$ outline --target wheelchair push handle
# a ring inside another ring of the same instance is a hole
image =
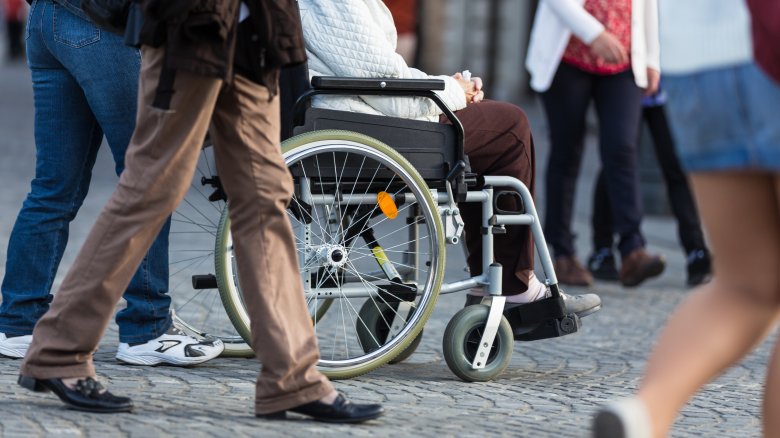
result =
[[[386,91],[390,90],[397,91],[413,92],[422,91],[436,91],[445,89],[445,82],[440,79],[402,79],[380,78],[352,78],[325,76],[314,76],[310,82],[315,89],[326,90],[361,91],[366,90]]]

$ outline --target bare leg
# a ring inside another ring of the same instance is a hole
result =
[[[773,355],[768,368],[764,399],[763,412],[764,434],[767,437],[773,437],[780,436],[780,418],[777,414],[780,410],[780,339],[775,344]],[[775,177],[775,189],[778,205],[780,205],[780,177]],[[777,316],[780,320],[780,315]]]
[[[769,437],[775,437],[780,436],[780,418],[776,415],[780,407],[780,341],[777,341],[774,348],[773,356],[769,365],[765,389],[763,409],[764,436]]]
[[[665,436],[677,413],[696,390],[749,352],[764,336],[775,320],[780,308],[780,274],[777,268],[780,264],[780,212],[776,179],[772,175],[753,173],[701,173],[692,175],[692,181],[701,214],[715,254],[715,277],[713,282],[698,289],[677,309],[666,325],[650,358],[638,395],[649,411],[655,437]],[[777,374],[778,353],[773,362],[772,387],[767,386],[767,394],[775,394],[767,401],[766,412],[777,412],[780,378]],[[774,432],[778,432],[778,419],[773,419]]]

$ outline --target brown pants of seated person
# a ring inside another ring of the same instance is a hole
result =
[[[333,391],[331,384],[316,368],[319,357],[317,342],[305,304],[292,231],[285,211],[294,186],[279,149],[279,114],[278,97],[270,98],[268,89],[237,75],[229,87],[221,80],[180,71],[176,73],[173,97],[168,111],[152,107],[163,61],[164,50],[144,47],[140,84],[137,126],[127,151],[126,168],[114,193],[102,211],[48,311],[35,326],[32,343],[20,370],[22,375],[43,379],[92,376],[95,372],[92,358],[117,303],[146,252],[165,221],[183,198],[192,179],[206,132],[210,128],[219,176],[230,201],[231,230],[244,301],[251,319],[252,345],[263,366],[256,382],[255,413],[264,414],[284,410],[317,400]]]
[[[472,172],[482,175],[509,176],[516,178],[525,184],[533,196],[535,185],[535,154],[530,125],[524,112],[518,107],[508,103],[486,100],[476,104],[471,104],[456,113],[465,130],[465,152],[469,158]],[[530,226],[506,226],[507,233],[494,235],[494,259],[503,266],[502,286],[504,295],[512,295],[523,292],[527,289],[529,270],[533,269],[534,257]],[[468,260],[471,276],[482,273],[482,249],[481,240],[482,212],[480,203],[460,203],[459,207],[465,223],[465,238],[469,253]],[[520,206],[515,196],[501,196],[499,208],[516,212]],[[446,124],[447,118],[442,116],[440,120]]]

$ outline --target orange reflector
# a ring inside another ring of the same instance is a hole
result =
[[[377,194],[377,203],[382,213],[390,219],[395,219],[398,215],[398,210],[396,205],[391,195],[384,191],[382,191]]]

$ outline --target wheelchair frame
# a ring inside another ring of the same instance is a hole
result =
[[[472,370],[481,370],[486,366],[485,359],[493,346],[501,320],[504,314],[506,299],[501,293],[502,266],[493,260],[494,231],[497,227],[521,225],[530,226],[545,277],[544,282],[551,292],[551,297],[531,307],[530,312],[520,310],[508,315],[517,325],[529,324],[533,328],[524,327],[516,340],[532,340],[560,336],[576,332],[580,325],[578,316],[566,314],[553,265],[533,199],[526,185],[515,178],[507,176],[483,176],[474,181],[466,175],[467,168],[464,144],[465,134],[463,126],[456,116],[434,91],[444,89],[444,80],[427,80],[321,77],[313,77],[312,88],[303,94],[297,101],[294,108],[294,126],[301,126],[305,120],[306,104],[316,95],[368,95],[418,97],[425,97],[434,101],[455,128],[457,161],[451,168],[445,179],[446,193],[432,190],[438,204],[445,230],[446,243],[452,244],[457,243],[463,228],[456,202],[478,202],[482,204],[482,274],[458,281],[442,284],[439,294],[455,293],[477,287],[485,287],[488,293],[481,303],[490,307],[485,329],[480,340],[479,347],[471,364]],[[508,188],[520,195],[525,212],[518,214],[496,214],[494,206],[494,187]],[[539,323],[554,321],[553,327]],[[533,315],[540,310],[541,315]]]

